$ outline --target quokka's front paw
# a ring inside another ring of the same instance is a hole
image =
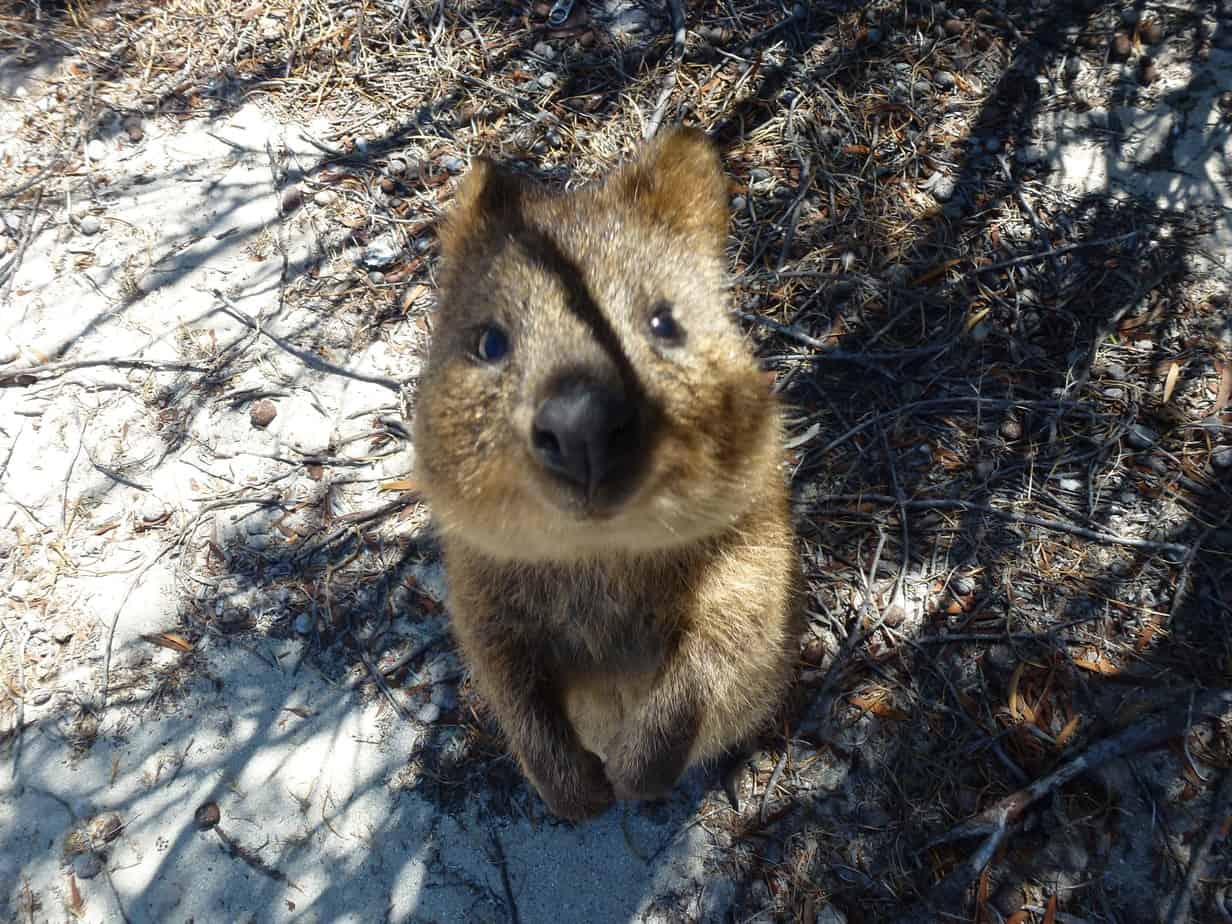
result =
[[[581,751],[571,763],[563,763],[551,771],[529,774],[535,787],[553,815],[569,821],[579,821],[600,814],[612,804],[614,797],[612,786],[605,775],[603,765],[599,758],[590,752]]]
[[[692,741],[683,736],[677,739],[658,740],[655,747],[647,747],[651,742],[633,737],[628,740],[619,741],[606,765],[606,771],[616,798],[625,801],[656,801],[666,798],[672,791],[686,768]]]

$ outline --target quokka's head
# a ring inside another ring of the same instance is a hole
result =
[[[434,335],[416,409],[417,479],[441,528],[499,558],[526,561],[582,559],[616,550],[647,552],[690,543],[728,527],[779,477],[778,408],[745,340],[729,312],[725,288],[726,186],[717,152],[701,132],[676,127],[663,133],[603,183],[558,195],[479,159],[463,182],[442,232],[444,265]]]

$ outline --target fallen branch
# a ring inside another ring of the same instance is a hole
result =
[[[211,371],[208,367],[200,366],[192,363],[168,362],[116,357],[101,357],[103,358],[63,361],[7,370],[0,374],[0,385],[17,385],[26,386],[37,384],[44,377],[84,368],[104,366],[108,367],[142,369],[155,371],[207,373]]]
[[[310,368],[320,372],[337,375],[382,386],[397,394],[401,393],[402,383],[389,377],[370,374],[333,363],[304,349],[297,347],[284,339],[266,330],[253,318],[237,307],[234,302],[217,289],[212,289],[212,293],[223,305],[228,314],[269,339],[281,349],[298,359]]]
[[[1192,893],[1207,864],[1208,857],[1223,828],[1232,806],[1232,770],[1226,770],[1215,796],[1211,813],[1211,820],[1200,844],[1194,847],[1185,879],[1170,908],[1167,919],[1167,924],[1186,924],[1189,916]]]
[[[217,827],[214,830],[221,842],[225,851],[231,856],[242,861],[251,869],[275,881],[286,885],[301,893],[302,889],[288,878],[284,873],[267,863],[255,852],[239,844],[224,833],[221,828]]]
[[[1190,551],[1190,547],[1182,544],[1133,538],[1083,527],[1061,521],[956,499],[921,499],[901,501],[889,495],[871,494],[855,494],[851,495],[835,495],[821,499],[822,503],[832,501],[858,501],[894,504],[902,508],[917,509],[954,509],[993,515],[1009,521],[1075,535],[1089,540],[1167,553],[1178,561]]]
[[[507,911],[511,924],[520,924],[520,916],[508,869],[508,864],[498,834],[493,826],[489,831],[492,847],[492,861],[499,871],[507,907]]]
[[[984,841],[975,853],[932,889],[928,896],[894,919],[892,924],[911,924],[936,921],[939,913],[953,911],[959,905],[962,895],[993,857],[1009,830],[1033,803],[1055,791],[1076,777],[1094,770],[1122,756],[1155,746],[1186,731],[1195,716],[1214,716],[1232,708],[1232,690],[1215,690],[1193,695],[1192,708],[1189,697],[1150,716],[1136,719],[1133,725],[1088,747],[1083,753],[1043,778],[999,800],[987,809],[928,844],[929,848],[971,837],[985,837]],[[1231,773],[1224,780],[1219,799],[1232,798]],[[1197,877],[1191,865],[1190,875]]]
[[[981,273],[1004,269],[1028,263],[1054,259],[1056,257],[1076,250],[1099,247],[1122,242],[1135,238],[1139,232],[1133,231],[1123,234],[1098,240],[1072,243],[1037,253],[1028,254],[983,266],[975,266],[976,271]]]
[[[963,894],[992,859],[1001,844],[1008,829],[1008,814],[1003,810],[985,840],[975,852],[932,889],[924,902],[914,905],[901,915],[893,919],[892,924],[912,924],[937,921],[940,912],[956,910],[961,904]]]
[[[1207,691],[1194,695],[1191,713],[1188,695],[1179,703],[1150,715],[1136,719],[1133,725],[1088,747],[1082,754],[1030,785],[1005,797],[988,809],[931,842],[932,846],[986,834],[996,826],[1001,813],[1005,811],[1008,824],[1017,821],[1031,804],[1082,774],[1092,771],[1119,757],[1151,747],[1184,733],[1192,719],[1217,715],[1232,707],[1232,689]]]

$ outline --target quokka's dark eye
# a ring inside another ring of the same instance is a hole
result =
[[[481,361],[488,363],[495,363],[506,356],[510,347],[507,335],[500,327],[494,324],[488,324],[480,330],[475,349],[476,355]]]
[[[674,316],[671,305],[666,302],[660,302],[654,308],[649,319],[649,328],[652,335],[657,339],[671,342],[680,340],[683,332]]]

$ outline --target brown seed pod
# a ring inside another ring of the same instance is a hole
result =
[[[201,830],[209,830],[215,827],[220,821],[220,810],[216,802],[210,801],[204,803],[198,807],[194,814],[194,820],[197,826]]]

